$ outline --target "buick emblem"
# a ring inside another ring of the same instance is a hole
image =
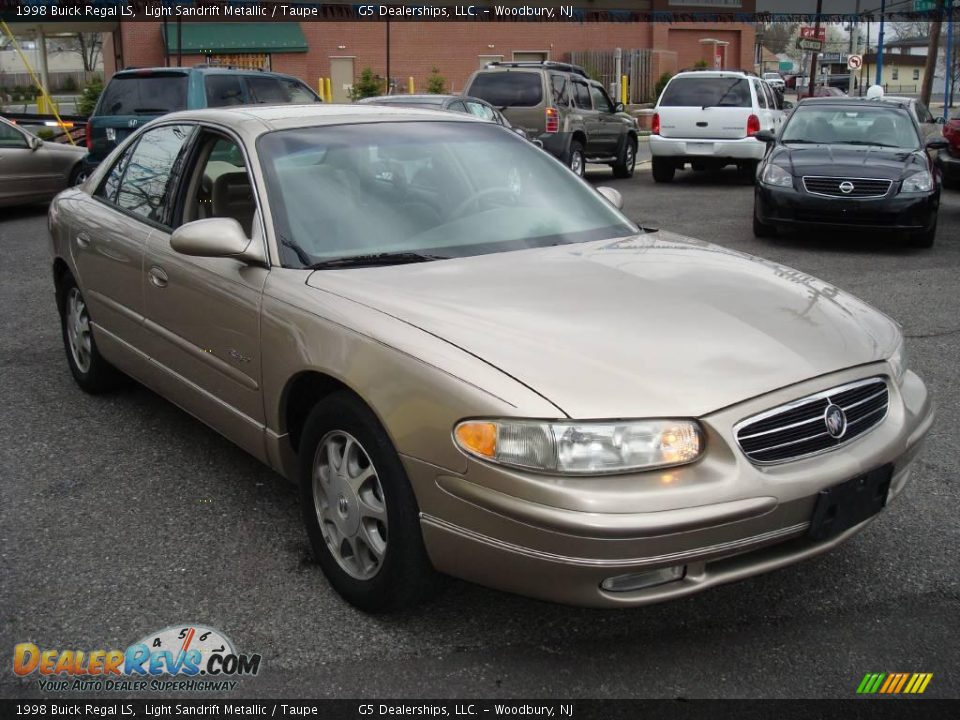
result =
[[[832,438],[837,439],[841,438],[845,434],[847,427],[847,419],[845,413],[838,405],[830,404],[826,409],[824,415],[824,421],[827,431]]]
[[[855,187],[853,183],[849,181],[844,181],[839,184],[839,190],[845,194],[849,194],[853,191]]]

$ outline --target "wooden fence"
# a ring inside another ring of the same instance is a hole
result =
[[[645,48],[635,50],[622,50],[621,61],[621,74],[627,75],[629,84],[628,103],[643,103],[655,101],[655,88],[657,79],[654,75],[653,51]],[[595,50],[570,52],[570,62],[583,67],[591,78],[600,82],[608,89],[612,83],[619,83],[620,79],[616,73],[616,62],[613,50]],[[619,100],[619,94],[614,100]]]
[[[81,91],[95,76],[103,77],[102,71],[52,71],[48,73],[49,89],[50,93],[57,93],[69,90]],[[30,74],[25,72],[10,72],[0,69],[0,93],[4,88],[8,96],[16,87],[31,88],[34,84]]]

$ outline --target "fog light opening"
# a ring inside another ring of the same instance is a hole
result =
[[[626,574],[605,579],[601,584],[601,589],[612,592],[629,592],[653,587],[681,580],[685,575],[687,566],[673,566],[644,572]]]

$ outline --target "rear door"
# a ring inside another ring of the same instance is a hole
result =
[[[753,87],[756,98],[756,106],[757,112],[760,122],[760,128],[764,130],[776,131],[777,128],[776,117],[777,110],[772,98],[767,95],[764,90],[764,83],[757,79],[752,79],[751,83]]]
[[[22,201],[54,195],[61,187],[62,180],[55,171],[50,155],[39,149],[31,149],[27,132],[11,124],[0,121],[0,204],[11,204],[15,201]]]
[[[660,119],[662,137],[671,138],[736,139],[746,137],[747,120],[752,111],[753,105],[749,80],[742,77],[699,74],[677,76],[670,81],[664,91],[657,107]]]
[[[103,92],[90,121],[90,160],[97,162],[102,160],[129,135],[141,126],[160,115],[186,109],[188,96],[188,76],[187,71],[173,69],[169,70],[147,70],[129,71],[115,74]]]
[[[575,114],[579,118],[586,136],[586,144],[585,151],[587,155],[604,155],[602,134],[603,130],[598,111],[594,110],[588,82],[577,77],[571,77],[571,84]]]

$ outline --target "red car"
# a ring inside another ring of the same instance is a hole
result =
[[[938,154],[937,163],[941,171],[944,186],[950,188],[960,188],[960,118],[955,118],[946,122],[943,127],[943,135],[950,144],[948,148],[941,150]]]

